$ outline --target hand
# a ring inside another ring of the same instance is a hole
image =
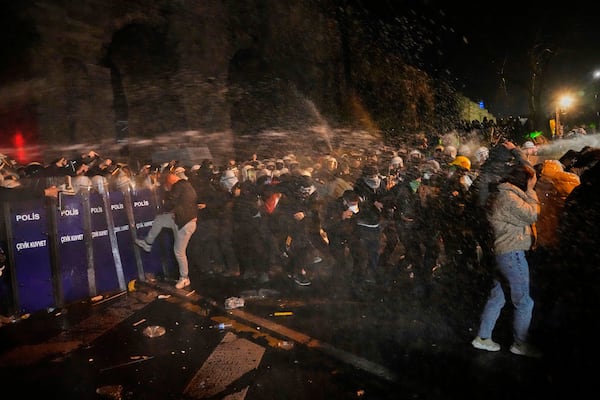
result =
[[[53,185],[45,189],[44,190],[44,195],[47,197],[52,197],[57,198],[59,190],[58,189],[56,186]]]
[[[342,212],[342,220],[344,220],[352,217],[355,214],[350,210],[346,210]]]
[[[516,148],[516,146],[513,142],[509,141],[507,141],[503,143],[503,146],[509,150]]]
[[[304,212],[298,212],[294,214],[293,215],[294,219],[298,221],[303,220],[305,216]]]

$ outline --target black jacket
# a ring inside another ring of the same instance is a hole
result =
[[[163,210],[175,213],[175,221],[179,229],[180,229],[190,221],[195,218],[197,218],[197,196],[195,191],[191,184],[186,179],[181,179],[171,186],[171,190],[165,192],[165,195],[163,205]]]

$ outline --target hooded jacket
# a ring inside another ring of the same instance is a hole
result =
[[[532,226],[537,220],[539,212],[539,204],[537,195],[534,190],[523,191],[511,183],[505,182],[498,185],[498,190],[492,203],[489,212],[489,220],[495,235],[494,249],[496,255],[502,254],[515,251],[524,251],[529,250],[532,244],[532,237],[533,233]]]

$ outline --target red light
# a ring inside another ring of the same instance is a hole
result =
[[[16,161],[22,164],[26,163],[25,140],[21,131],[17,131],[13,137],[13,144],[15,148],[16,154],[16,158],[15,156]]]
[[[13,139],[13,143],[15,147],[23,147],[25,143],[24,137],[20,131],[18,131],[15,135]]]

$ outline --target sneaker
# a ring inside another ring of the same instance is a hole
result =
[[[517,355],[521,355],[534,358],[539,358],[542,356],[541,351],[529,344],[525,343],[520,343],[514,342],[510,348],[510,352]]]
[[[491,338],[483,339],[481,337],[477,336],[471,343],[474,348],[493,352],[498,351],[502,348],[501,347],[498,343],[494,342]]]
[[[304,275],[300,274],[302,275],[297,275],[293,278],[295,283],[301,286],[307,286],[311,285],[311,281]]]
[[[180,278],[175,285],[175,288],[178,289],[182,289],[190,285],[190,279],[188,278]]]
[[[145,252],[150,252],[151,250],[151,245],[146,242],[145,240],[141,239],[136,239],[135,241],[136,245],[137,245],[142,248]]]

